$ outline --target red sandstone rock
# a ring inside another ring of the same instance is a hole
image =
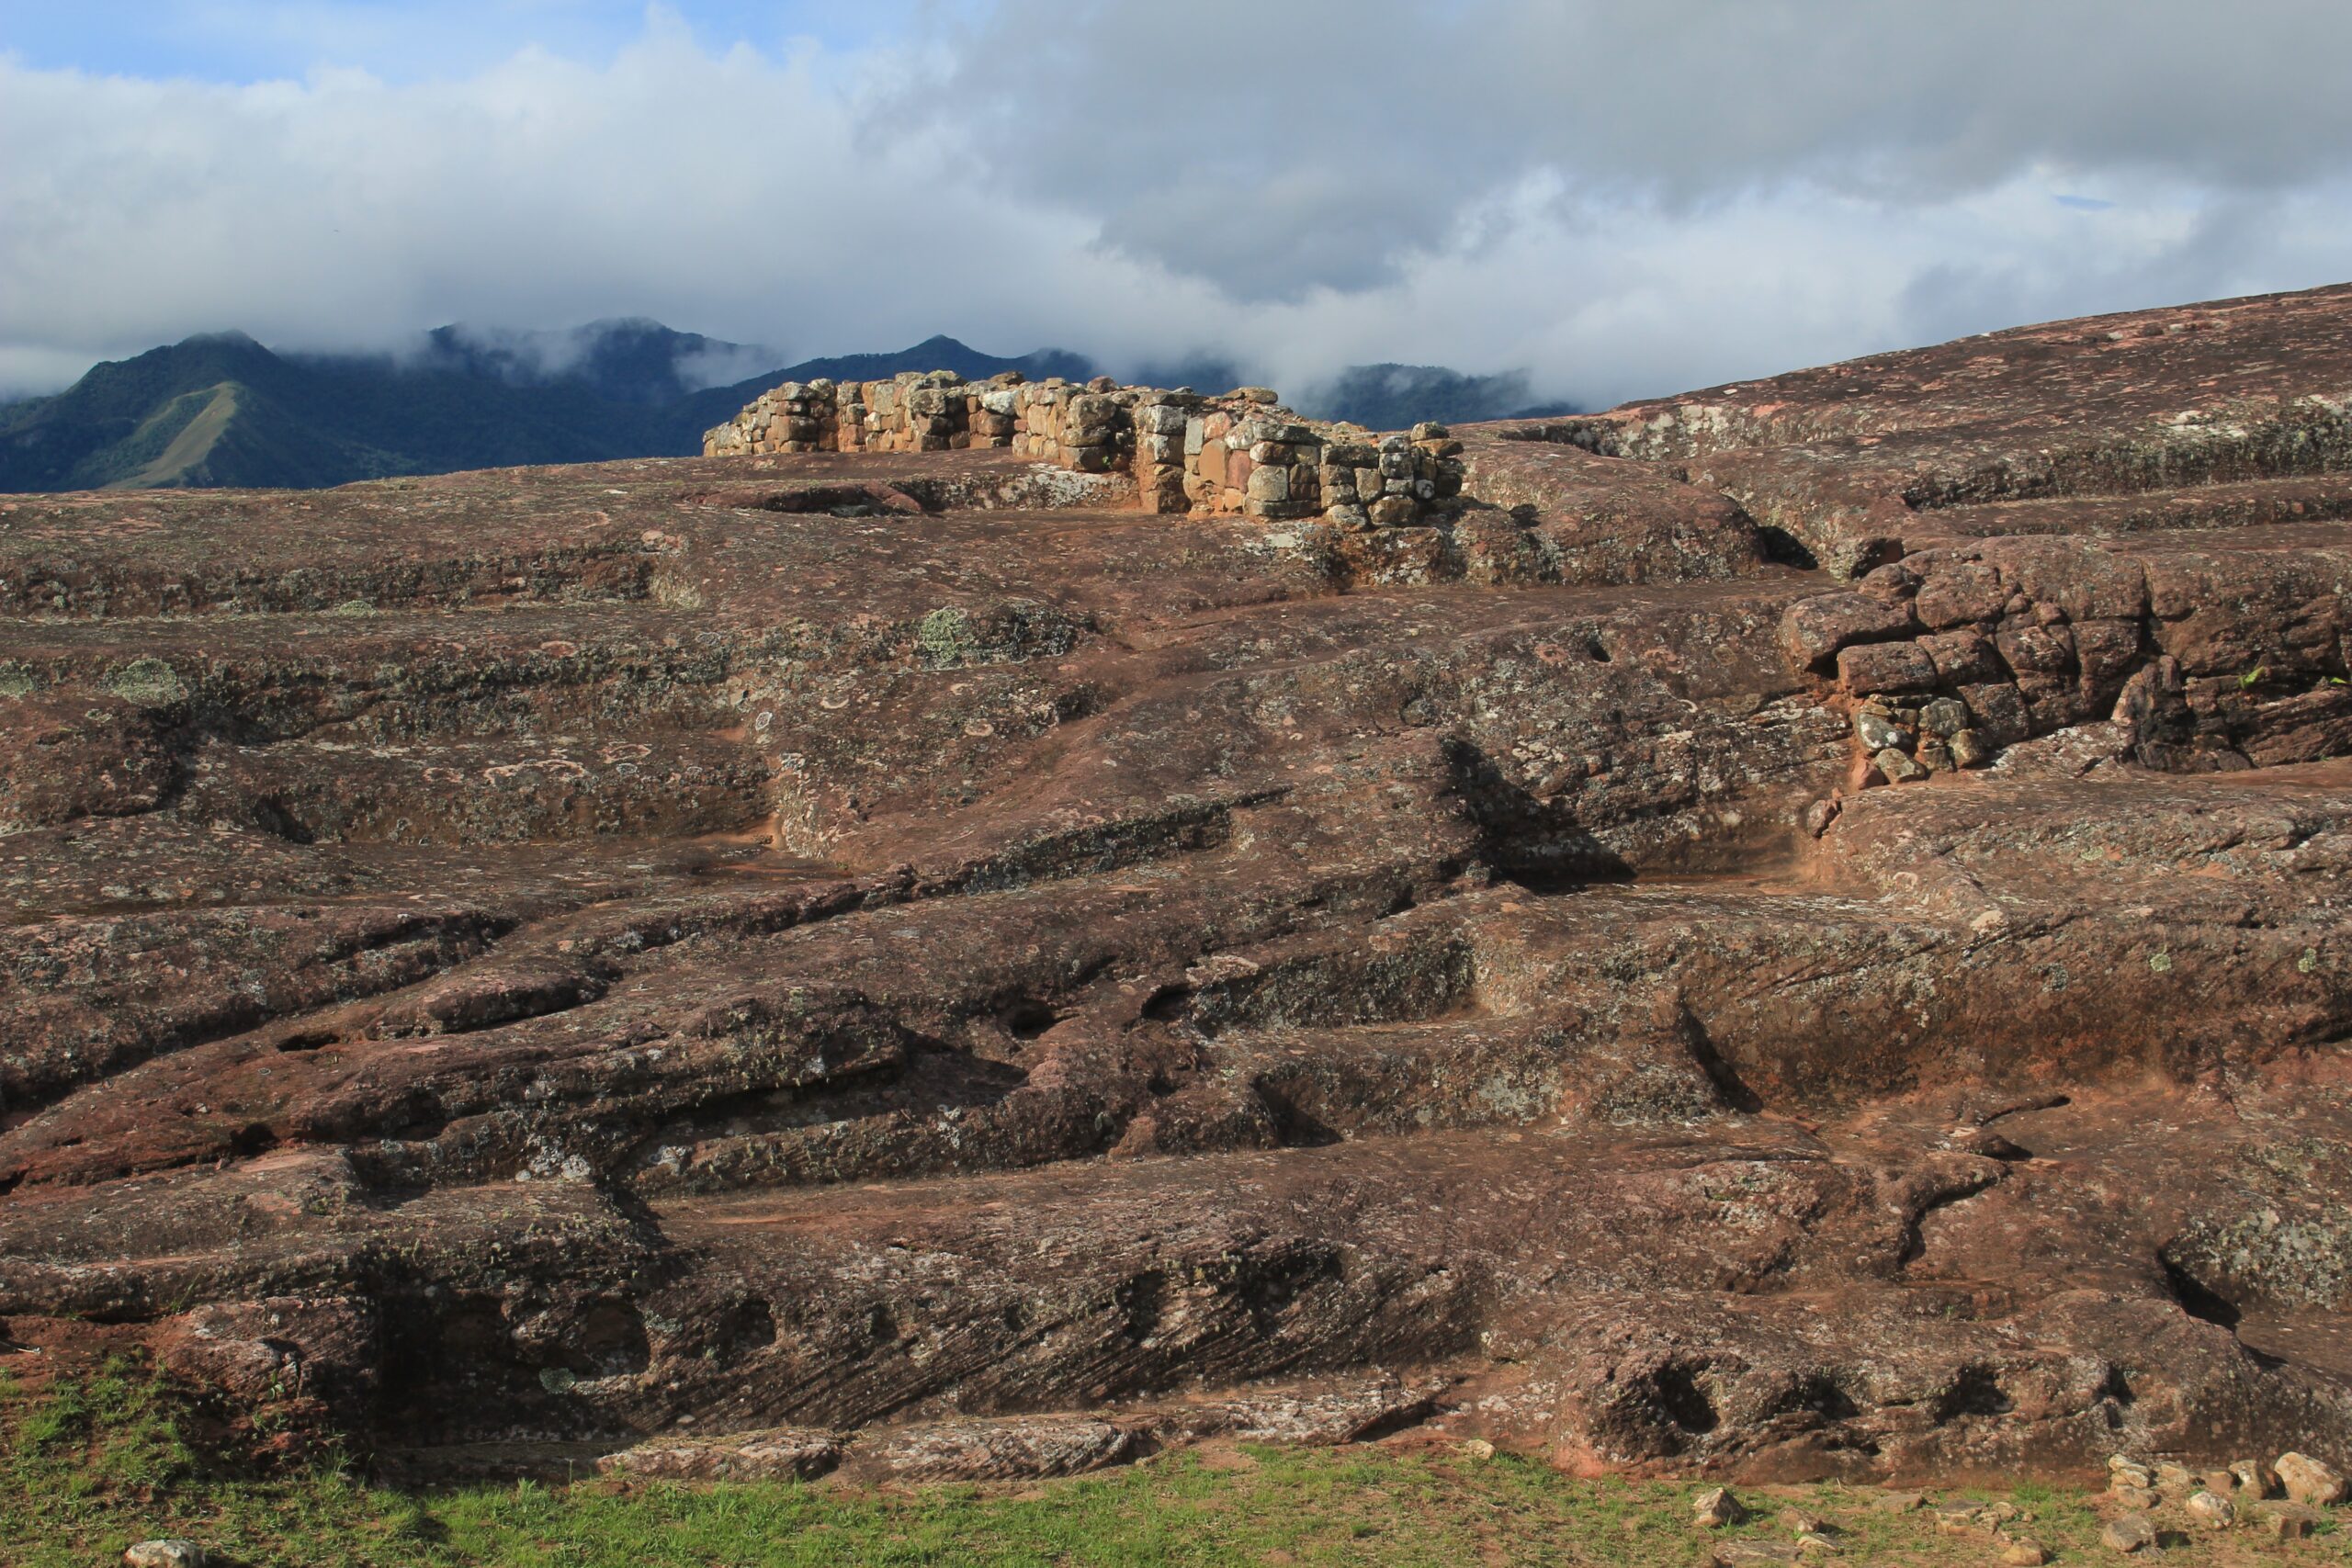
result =
[[[1154,440],[1190,449],[1193,410],[1050,385],[1036,400],[923,379],[778,400],[771,439],[821,444],[888,403],[909,446],[452,476],[302,495],[82,495],[0,502],[0,1312],[36,1335],[70,1317],[128,1325],[231,1405],[348,1435],[420,1469],[542,1462],[548,1448],[642,1474],[1040,1475],[1082,1471],[1208,1434],[1340,1442],[1425,1425],[1589,1467],[1862,1478],[2343,1448],[2352,974],[2343,963],[2352,839],[2346,496],[2334,478],[2345,293],[2151,313],[2146,338],[2064,323],[1577,420],[1311,446],[1267,395],[1202,415],[1198,465],[1167,487]],[[1320,516],[1181,515],[1170,496],[1233,510],[1255,470],[1312,493]],[[1088,434],[1093,478],[1032,461]]]

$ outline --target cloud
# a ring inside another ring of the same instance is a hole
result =
[[[712,344],[681,355],[675,365],[680,382],[690,390],[731,385],[775,369],[785,362],[785,357],[773,351],[747,344]]]
[[[2244,0],[2224,29],[2179,0],[1982,0],[1964,7],[1888,6],[1874,0],[1197,0],[1180,9],[1064,0],[926,6],[899,32],[817,39],[761,6],[641,13],[601,0],[484,0],[470,33],[461,7],[428,0],[438,27],[391,36],[392,6],[288,3],[211,7],[303,73],[240,83],[50,68],[0,56],[0,389],[55,381],[62,367],[231,325],[286,347],[391,347],[440,321],[542,330],[631,314],[797,356],[899,345],[944,330],[1001,353],[1060,344],[1125,366],[1211,353],[1295,388],[1355,362],[1445,363],[1473,372],[1528,369],[1536,396],[1603,402],[2039,318],[2352,276],[2352,104],[2332,79],[2352,39],[2352,11],[2315,0]]]
[[[2237,188],[2276,188],[2341,171],[2352,141],[2352,99],[2335,89],[2341,50],[2352,45],[2352,14],[2334,0],[2249,0],[2222,28],[2184,0],[1978,0],[1958,6],[1886,6],[1883,0],[1650,0],[1638,6],[1578,0],[1196,0],[1183,8],[1003,0],[957,36],[943,78],[910,88],[907,100],[948,122],[978,115],[1001,135],[1017,131],[1023,156],[989,165],[1010,188],[1103,216],[1107,241],[1250,293],[1293,295],[1316,283],[1351,288],[1406,252],[1447,243],[1462,213],[1538,171],[1559,177],[1565,199],[1589,209],[1648,203],[1686,214],[1758,190],[1807,184],[1903,206],[1954,200],[2003,185],[2027,169],[2099,171]]]

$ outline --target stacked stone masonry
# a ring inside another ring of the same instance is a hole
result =
[[[922,451],[1009,448],[1080,473],[1131,473],[1145,510],[1160,513],[1238,514],[1264,519],[1314,519],[1351,530],[1419,525],[1463,491],[1462,447],[1441,424],[1378,437],[1354,425],[1303,420],[1262,388],[1243,388],[1223,396],[1115,384],[1105,377],[1080,386],[1057,378],[1033,384],[1010,372],[976,384],[951,372],[936,371],[880,381],[785,383],[705,435],[706,456],[833,451]]]
[[[1804,599],[1785,612],[1781,641],[1792,666],[1831,681],[1852,711],[1861,784],[1904,783],[1985,763],[2014,743],[2087,725],[2116,724],[2141,766],[2174,773],[2231,771],[2315,761],[2352,748],[2352,690],[2335,588],[2343,562],[2334,550],[2249,552],[2222,563],[2211,549],[2063,538],[2020,537],[1975,541],[1919,551],[1868,573],[1850,590]]]

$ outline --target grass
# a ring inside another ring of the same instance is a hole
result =
[[[1015,1488],[932,1487],[904,1494],[779,1482],[712,1485],[508,1483],[414,1492],[371,1484],[330,1463],[262,1478],[224,1472],[187,1438],[187,1411],[135,1363],[117,1360],[33,1392],[0,1376],[0,1561],[17,1568],[81,1568],[113,1561],[130,1541],[161,1534],[194,1538],[227,1564],[354,1568],[448,1564],[502,1568],[1190,1568],[1249,1563],[1391,1568],[1440,1564],[1615,1564],[1698,1568],[1713,1544],[1689,1523],[1696,1484],[1577,1480],[1509,1455],[1482,1461],[1451,1449],[1209,1447],[1096,1476]],[[1840,1525],[1843,1562],[1957,1568],[1999,1561],[1989,1536],[1939,1537],[1928,1513],[1893,1514],[1871,1506],[1874,1491],[1827,1486],[1742,1491],[1758,1516],[1731,1537],[1787,1541],[1774,1514],[1792,1504]],[[2095,1543],[2100,1519],[2086,1495],[2028,1485],[1997,1494],[2032,1517],[2022,1527],[2069,1562],[2113,1559]],[[2180,1545],[2163,1554],[2168,1565],[2352,1562],[2346,1536],[2335,1533],[2281,1548],[2245,1531]]]

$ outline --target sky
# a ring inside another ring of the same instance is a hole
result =
[[[396,348],[441,322],[537,330],[632,315],[799,357],[902,346],[942,331],[997,354],[1061,345],[1122,368],[1212,355],[1294,390],[1353,363],[1393,361],[1527,372],[1537,395],[1594,406],[2038,320],[2352,279],[2352,8],[2336,0],[0,0],[0,395],[55,389],[92,365],[200,332],[239,329],[281,349]]]

